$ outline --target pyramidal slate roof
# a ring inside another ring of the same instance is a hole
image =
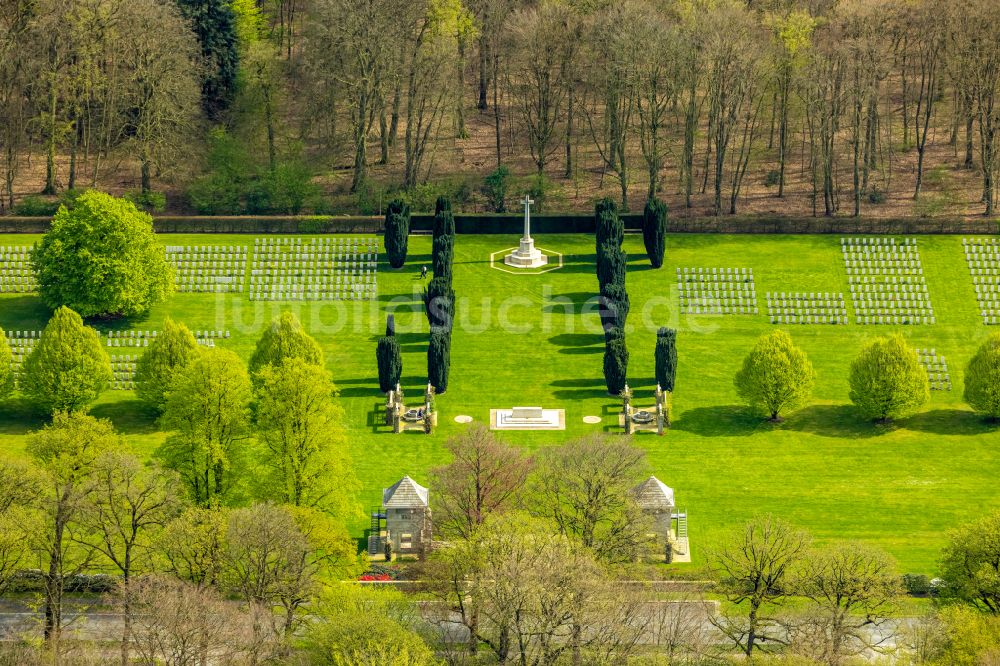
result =
[[[636,500],[640,507],[645,510],[652,509],[671,509],[675,506],[674,501],[674,491],[660,481],[654,476],[650,476],[647,480],[640,484],[633,490]]]
[[[408,476],[405,476],[389,488],[383,490],[383,508],[419,508],[428,506],[428,489],[418,484]]]

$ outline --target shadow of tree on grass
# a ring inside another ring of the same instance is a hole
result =
[[[898,423],[880,424],[865,420],[852,404],[818,404],[808,406],[788,415],[780,427],[789,431],[806,432],[824,437],[856,439],[878,437],[890,433],[899,427]]]
[[[900,421],[900,425],[910,430],[941,435],[985,435],[995,433],[1000,433],[1000,423],[993,423],[971,410],[950,408],[930,410],[912,416]]]

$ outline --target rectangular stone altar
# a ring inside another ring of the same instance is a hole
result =
[[[515,407],[511,409],[494,409],[490,411],[490,430],[565,430],[565,412],[561,409],[544,409],[540,407]]]

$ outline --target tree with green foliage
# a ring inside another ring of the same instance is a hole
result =
[[[433,238],[436,239],[442,236],[449,236],[454,237],[456,233],[454,217],[452,212],[450,199],[444,196],[442,196],[437,199],[435,206],[435,213],[433,231]]]
[[[349,664],[392,664],[396,666],[436,666],[439,662],[431,649],[412,627],[420,622],[411,604],[401,593],[393,590],[337,583],[316,607],[314,621],[309,624],[303,638],[305,652],[309,663],[319,666],[345,666]]]
[[[627,255],[620,247],[612,242],[601,243],[596,261],[598,282],[601,287],[612,284],[624,287],[627,269]]]
[[[665,327],[660,327],[657,332],[657,337],[654,352],[654,360],[656,381],[663,390],[671,393],[674,391],[678,358],[676,343],[677,330]]]
[[[773,422],[779,421],[781,410],[796,408],[804,404],[811,396],[815,380],[815,372],[806,354],[793,344],[791,337],[785,331],[776,330],[759,338],[734,378],[734,383],[741,398],[752,408],[763,410]]]
[[[376,356],[380,389],[384,394],[393,389],[400,380],[402,369],[402,363],[400,345],[395,335],[386,335],[378,340],[376,351]]]
[[[84,317],[131,317],[147,313],[152,306],[164,300],[173,289],[173,272],[155,235],[151,217],[129,201],[96,191],[88,191],[78,197],[72,207],[61,206],[54,217],[50,228],[32,255],[32,262],[37,275],[41,299],[52,309],[67,305]]]
[[[497,214],[507,213],[506,200],[510,176],[510,170],[504,165],[500,165],[484,179],[484,184],[482,191],[487,200],[490,210]]]
[[[964,400],[978,413],[994,422],[1000,419],[1000,334],[994,333],[987,337],[967,365],[964,377]]]
[[[850,375],[850,397],[865,419],[884,422],[911,414],[929,399],[929,383],[926,371],[921,365],[916,353],[900,334],[878,338],[866,346],[852,364]]]
[[[162,422],[164,429],[172,431],[157,453],[165,466],[178,472],[188,489],[193,502],[199,506],[212,507],[228,503],[238,490],[247,463],[251,396],[251,383],[242,360],[233,352],[219,348],[200,349],[192,360],[176,378],[168,392]]]
[[[598,256],[602,251],[602,245],[609,243],[620,248],[624,235],[624,226],[618,212],[616,203],[612,199],[605,197],[596,204],[595,211],[596,235],[596,244]]]
[[[455,308],[455,294],[448,279],[444,277],[435,277],[429,281],[424,293],[425,312],[431,327],[436,327],[444,329],[450,334],[453,324]]]
[[[995,510],[990,514],[954,529],[950,534],[948,543],[943,552],[941,576],[944,582],[941,591],[942,596],[965,602],[981,610],[994,615],[1000,615],[1000,511]]]
[[[432,326],[427,355],[428,380],[438,394],[443,394],[447,391],[450,366],[450,355],[451,335],[450,330]]]
[[[55,412],[52,422],[28,437],[27,450],[42,472],[41,491],[34,501],[41,518],[41,527],[31,533],[32,549],[38,553],[45,597],[43,633],[45,641],[57,649],[63,626],[62,613],[66,579],[81,571],[88,561],[72,533],[73,526],[79,521],[87,499],[98,488],[92,481],[98,460],[106,453],[126,450],[126,444],[114,430],[109,421],[96,419],[83,413],[60,412]]]
[[[82,409],[97,399],[113,379],[110,363],[97,331],[84,325],[82,318],[68,307],[60,307],[53,314],[36,345],[23,364],[21,382],[22,391],[42,412],[49,413],[60,411],[74,411]]]
[[[406,260],[408,249],[408,239],[410,227],[410,206],[400,199],[394,199],[387,207],[384,235],[384,241],[385,249],[390,266],[397,269],[402,267]]]
[[[626,321],[630,308],[630,301],[626,290],[618,284],[610,283],[602,286],[598,302],[598,309],[604,331],[606,332],[613,328],[624,330]]]
[[[454,236],[444,235],[433,238],[432,244],[432,267],[435,278],[444,278],[449,284],[452,282],[454,251]]]
[[[345,452],[344,412],[334,401],[335,391],[331,376],[325,368],[307,363],[300,358],[291,358],[276,366],[266,366],[261,370],[255,394],[256,399],[255,422],[258,441],[264,446],[263,461],[270,470],[263,497],[283,504],[322,508],[336,514],[346,505],[345,494],[350,491]]]
[[[193,30],[199,41],[205,65],[202,71],[202,105],[207,116],[218,121],[234,100],[238,84],[239,66],[239,40],[237,32],[237,18],[228,0],[176,0],[182,14],[191,24]]]
[[[667,205],[661,200],[654,197],[646,201],[643,214],[643,238],[647,255],[653,268],[660,268],[663,263],[665,248],[665,240],[667,229]]]
[[[604,374],[608,395],[618,396],[625,388],[629,355],[624,336],[611,338],[606,342],[603,363]]]
[[[177,578],[194,584],[199,588],[215,587],[219,582],[224,568],[224,549],[229,510],[223,507],[206,508],[200,507],[190,507],[168,523],[155,543],[165,559],[167,571]]]
[[[264,503],[233,510],[229,516],[224,547],[223,586],[236,594],[252,609],[279,613],[282,617],[281,628],[284,640],[289,640],[308,617],[301,611],[316,598],[323,581],[342,579],[356,574],[356,545],[342,523],[329,514],[302,507]],[[254,645],[271,639],[270,632],[277,628],[263,622],[254,622]]]
[[[388,314],[386,318],[386,325],[385,336],[395,336],[396,332],[395,318],[393,314]]]
[[[13,358],[12,351],[4,330],[0,326],[0,400],[3,400],[13,392],[15,383],[14,378]]]
[[[252,378],[266,365],[276,365],[289,358],[300,358],[310,364],[323,366],[324,356],[322,349],[316,340],[305,331],[295,314],[286,310],[278,317],[274,319],[259,339],[248,365]]]
[[[185,368],[194,356],[198,348],[196,340],[189,329],[182,323],[178,323],[167,317],[164,322],[162,329],[139,360],[136,367],[135,377],[136,395],[147,407],[159,413],[163,412],[167,394],[176,375]]]

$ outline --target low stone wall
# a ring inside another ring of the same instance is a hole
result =
[[[984,218],[889,218],[734,216],[715,217],[684,217],[668,220],[668,231],[672,233],[771,234],[874,234],[917,235],[940,234],[990,235],[998,232],[998,221]],[[155,216],[153,225],[158,233],[254,234],[369,234],[383,232],[384,217],[370,216]],[[523,217],[517,214],[492,215],[455,214],[456,230],[459,234],[492,234],[519,235],[522,229]],[[592,215],[564,214],[539,214],[532,217],[532,234],[595,233],[595,223]],[[0,233],[38,234],[47,231],[50,217],[0,217]],[[413,214],[410,229],[416,233],[430,233],[433,228],[433,214]],[[636,231],[641,228],[641,214],[622,215],[627,230]]]

